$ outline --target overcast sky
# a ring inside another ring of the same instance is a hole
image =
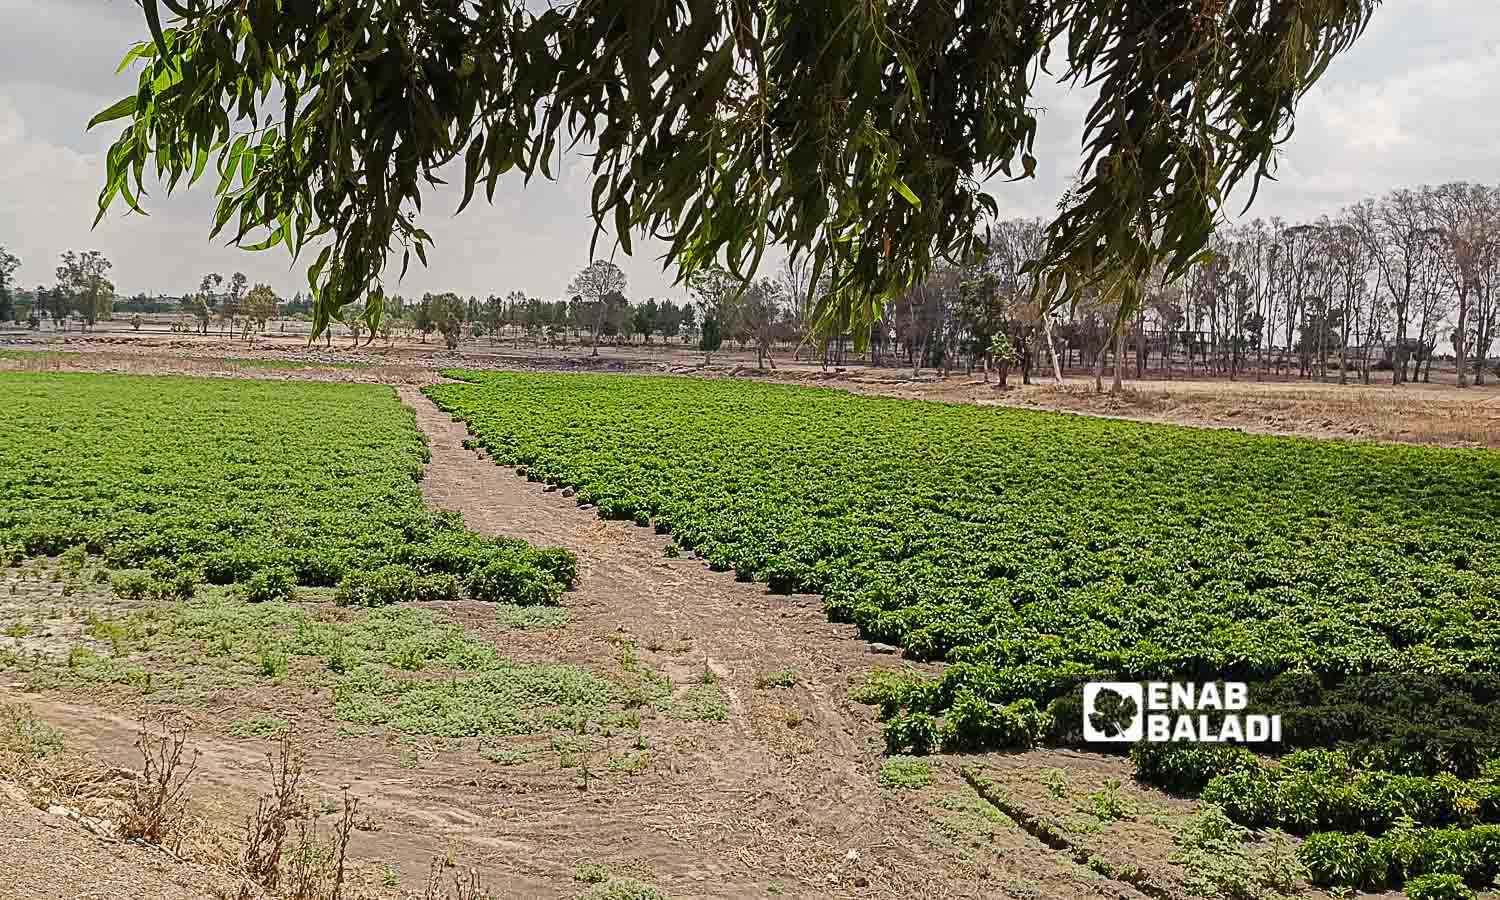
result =
[[[133,74],[113,74],[124,50],[146,30],[133,0],[0,0],[0,243],[22,258],[19,285],[51,283],[58,254],[65,249],[100,249],[113,261],[113,280],[122,294],[191,291],[206,271],[241,271],[287,295],[306,285],[301,266],[294,270],[284,249],[252,254],[207,242],[213,187],[204,181],[189,194],[148,198],[149,218],[113,215],[91,233],[104,151],[116,133],[112,125],[85,134],[88,117],[134,89]],[[1297,129],[1280,162],[1277,183],[1264,188],[1250,216],[1310,218],[1391,188],[1454,180],[1500,183],[1500,3],[1492,0],[1386,0],[1361,42],[1335,64],[1298,110]],[[427,270],[414,266],[403,283],[387,288],[408,295],[445,290],[481,296],[521,289],[532,296],[556,297],[575,270],[587,263],[591,228],[586,160],[573,158],[560,182],[498,189],[493,207],[478,200],[459,218],[451,216],[457,195],[426,205],[424,224],[437,242]],[[1031,181],[994,185],[993,192],[1006,215],[1048,215],[1077,165],[1083,98],[1049,85],[1039,100],[1046,108],[1037,145],[1038,177]],[[637,240],[635,257],[617,259],[630,277],[629,296],[681,296],[656,260],[660,248]]]

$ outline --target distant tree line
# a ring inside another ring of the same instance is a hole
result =
[[[996,222],[985,237],[987,252],[966,264],[944,266],[889,304],[869,336],[872,362],[894,353],[913,368],[970,369],[1019,365],[1027,381],[1035,367],[1050,367],[1056,375],[1073,366],[1089,367],[1100,385],[1105,364],[1112,361],[1116,387],[1128,366],[1136,375],[1211,374],[1230,378],[1280,376],[1371,382],[1372,371],[1389,371],[1392,383],[1430,379],[1434,359],[1452,358],[1459,384],[1484,382],[1500,319],[1500,188],[1457,182],[1435,187],[1396,190],[1310,222],[1290,224],[1279,217],[1217,228],[1208,248],[1178,280],[1167,283],[1158,271],[1139,310],[1121,322],[1117,307],[1089,294],[1072,306],[1048,309],[1047,298],[1034,296],[1025,263],[1037,258],[1044,238],[1040,219]]]
[[[1100,387],[1107,362],[1119,387],[1128,366],[1137,377],[1205,374],[1232,378],[1268,376],[1370,381],[1373,371],[1389,371],[1392,383],[1430,379],[1434,359],[1451,357],[1460,383],[1484,383],[1500,320],[1500,188],[1457,182],[1434,187],[1398,189],[1309,222],[1290,224],[1279,217],[1215,229],[1209,248],[1171,283],[1159,270],[1145,287],[1145,302],[1128,317],[1094,293],[1060,308],[1034,290],[1030,266],[1046,243],[1041,219],[1010,219],[991,223],[972,259],[936,267],[931,275],[885,304],[868,333],[812,333],[809,303],[826,285],[811,285],[807,265],[788,262],[776,276],[745,283],[719,267],[701,268],[686,280],[691,300],[629,299],[625,273],[608,260],[594,260],[571,277],[559,299],[529,297],[520,291],[467,298],[452,292],[388,298],[379,336],[390,342],[399,328],[425,342],[438,333],[450,349],[467,340],[530,342],[554,347],[647,344],[696,345],[707,357],[725,344],[754,350],[762,367],[787,347],[820,353],[824,365],[849,362],[854,345],[869,346],[859,359],[877,365],[994,372],[1003,385],[1013,367],[1029,382],[1034,370],[1090,369]],[[243,273],[205,275],[197,289],[178,298],[116,298],[108,261],[99,251],[63,252],[53,285],[22,292],[13,282],[21,260],[0,246],[0,319],[87,328],[122,311],[134,316],[175,311],[189,318],[183,329],[249,337],[278,317],[307,316],[314,301],[303,294],[284,301],[267,285],[251,286]],[[356,340],[370,340],[357,305],[341,317]]]
[[[416,300],[397,295],[387,298],[385,336],[389,339],[399,327],[425,343],[436,333],[450,350],[459,347],[464,340],[487,339],[490,344],[524,340],[553,347],[589,346],[594,356],[605,345],[695,345],[711,354],[725,341],[756,349],[762,365],[775,363],[771,355],[777,346],[802,339],[807,331],[787,279],[764,279],[745,285],[722,269],[712,268],[691,278],[688,286],[693,299],[683,302],[653,297],[633,301],[627,297],[628,278],[614,263],[599,259],[582,268],[566,285],[562,299],[530,297],[520,291],[466,298],[453,292],[428,293]],[[704,347],[704,332],[718,336],[712,347]]]

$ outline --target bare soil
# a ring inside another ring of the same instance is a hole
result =
[[[1005,389],[979,372],[941,375],[897,366],[824,367],[812,360],[781,357],[774,370],[757,367],[754,352],[726,350],[710,357],[676,344],[605,346],[596,357],[588,347],[531,345],[515,341],[476,339],[451,352],[436,341],[399,340],[356,345],[348,336],[328,345],[309,345],[305,334],[273,332],[250,341],[219,337],[101,328],[90,334],[14,333],[0,336],[0,348],[63,352],[29,359],[0,359],[0,369],[15,368],[302,378],[421,385],[435,380],[439,368],[458,367],[527,371],[627,372],[746,378],[817,386],[900,398],[1063,411],[1133,420],[1233,429],[1253,433],[1500,449],[1500,377],[1491,377],[1486,385],[1457,388],[1455,372],[1436,370],[1433,383],[1389,384],[1390,372],[1372,372],[1372,384],[1289,378],[1279,379],[1188,377],[1129,379],[1121,393],[1095,392],[1091,378],[1071,374],[1058,386],[1047,372],[1035,372],[1030,386],[1013,372]],[[284,362],[286,369],[265,365],[265,360]]]

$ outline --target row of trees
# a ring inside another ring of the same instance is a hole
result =
[[[1106,299],[1090,295],[1070,307],[1048,310],[1034,298],[1025,263],[1036,258],[1044,242],[1041,220],[1002,220],[988,231],[986,256],[969,264],[944,267],[888,305],[870,337],[874,362],[888,349],[903,353],[912,367],[1020,363],[1028,379],[1034,360],[1047,359],[1057,376],[1074,361],[1092,366],[1097,381],[1112,354],[1117,386],[1132,350],[1137,378],[1154,369],[1170,378],[1178,369],[1228,376],[1286,374],[1327,379],[1332,367],[1342,384],[1353,377],[1369,383],[1372,369],[1390,369],[1393,383],[1430,378],[1434,358],[1452,355],[1459,384],[1482,383],[1500,320],[1500,189],[1460,182],[1434,187],[1395,190],[1307,223],[1290,224],[1279,217],[1216,229],[1207,252],[1170,284],[1158,273],[1146,287],[1144,304],[1126,322]]]
[[[248,277],[237,271],[226,280],[220,273],[208,273],[201,280],[197,291],[183,296],[180,301],[180,309],[194,318],[197,332],[204,335],[209,333],[211,321],[218,320],[221,334],[232,336],[238,333],[248,338],[256,331],[265,332],[269,322],[277,317],[282,307],[282,300],[270,286],[263,284],[249,285]]]
[[[269,285],[259,284],[251,287],[244,273],[235,273],[227,279],[215,272],[203,277],[197,291],[177,297],[139,295],[122,301],[108,275],[113,263],[99,251],[66,251],[61,254],[53,286],[39,285],[30,291],[20,291],[15,285],[14,276],[22,260],[0,245],[0,321],[24,321],[35,329],[48,319],[56,329],[65,330],[73,320],[84,330],[91,330],[99,320],[110,320],[121,310],[132,314],[131,324],[138,329],[142,324],[141,313],[187,313],[194,321],[197,332],[208,335],[211,321],[218,320],[220,333],[249,335],[254,328],[263,332],[271,320],[300,303],[303,310],[310,309],[310,302],[301,298],[290,303],[283,302]]]
[[[721,268],[710,268],[688,280],[693,301],[681,303],[655,297],[634,303],[625,296],[629,281],[621,268],[606,260],[596,260],[579,271],[566,285],[565,299],[551,300],[529,297],[519,291],[466,299],[454,293],[427,294],[415,302],[399,295],[387,298],[385,336],[394,327],[404,327],[424,340],[436,331],[452,349],[465,339],[488,336],[490,342],[523,336],[566,347],[570,339],[591,344],[594,356],[603,343],[697,342],[710,355],[728,340],[742,347],[755,346],[761,365],[773,364],[773,347],[805,337],[805,309],[793,299],[799,297],[792,274],[755,281],[747,286]]]
[[[1433,359],[1452,353],[1460,383],[1483,383],[1500,316],[1500,189],[1459,182],[1433,187],[1394,190],[1310,222],[1290,224],[1278,217],[1218,228],[1207,252],[1171,284],[1157,272],[1138,311],[1122,322],[1118,308],[1096,295],[1057,310],[1034,295],[1027,266],[1045,246],[1042,220],[1015,219],[994,223],[984,236],[987,252],[966,264],[945,266],[886,305],[868,336],[874,365],[901,357],[911,368],[998,367],[1002,381],[1016,363],[1027,380],[1037,362],[1048,364],[1056,377],[1075,364],[1092,367],[1097,381],[1111,355],[1117,385],[1133,351],[1135,374],[1209,373],[1230,377],[1296,374],[1303,377],[1371,380],[1371,369],[1389,369],[1394,383],[1430,377]],[[692,302],[629,301],[625,273],[608,260],[595,260],[569,280],[563,300],[530,299],[520,292],[465,299],[454,293],[427,294],[419,301],[391,297],[382,331],[388,340],[397,326],[426,337],[437,331],[451,348],[467,337],[525,335],[554,344],[589,340],[596,355],[601,342],[693,341],[710,353],[726,340],[754,347],[763,366],[778,346],[801,345],[809,339],[808,269],[795,265],[746,285],[720,267],[702,270],[687,280]],[[284,304],[267,285],[250,286],[245,275],[209,273],[179,304],[204,335],[216,317],[222,333],[264,331],[270,319],[311,302],[301,296]],[[86,328],[111,314],[115,298],[108,259],[96,251],[62,253],[55,286],[34,291],[32,320],[45,313],[58,323],[76,315]],[[12,279],[20,260],[0,247],[0,319],[17,315]],[[841,360],[851,334],[827,342],[836,361]],[[357,324],[358,309],[343,320]]]
[[[64,251],[55,270],[56,281],[52,287],[38,286],[28,295],[14,287],[14,276],[21,263],[20,258],[0,245],[0,321],[21,321],[23,316],[33,328],[38,327],[43,316],[49,317],[59,329],[71,318],[77,318],[85,330],[91,329],[98,320],[112,318],[115,298],[115,287],[108,277],[112,264],[100,251]]]

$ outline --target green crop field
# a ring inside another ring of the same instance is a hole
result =
[[[340,586],[340,600],[357,605],[375,605],[419,595],[434,599],[462,596],[525,603],[552,602],[572,580],[575,562],[566,550],[536,550],[519,541],[483,537],[424,507],[419,482],[428,451],[412,416],[387,387],[260,381],[88,375],[0,373],[5,410],[0,419],[0,552],[12,562],[81,548],[115,569],[151,569],[136,591],[163,591],[171,583],[236,584],[253,599],[284,599],[297,586]]]
[[[455,372],[467,383],[432,386],[430,397],[468,421],[478,443],[534,480],[570,485],[603,516],[653,524],[715,567],[769,583],[772,590],[820,592],[832,617],[854,622],[869,639],[899,644],[912,656],[950,662],[939,678],[874,680],[862,695],[881,706],[891,751],[963,750],[1065,743],[1078,739],[1083,681],[1245,680],[1258,708],[1282,713],[1287,725],[1279,759],[1265,759],[1225,745],[1142,745],[1134,751],[1142,779],[1219,801],[1240,822],[1310,835],[1301,852],[1317,884],[1382,888],[1435,872],[1484,884],[1500,870],[1500,554],[1500,454],[1289,439],[1037,413],[899,401],[734,381]]]

